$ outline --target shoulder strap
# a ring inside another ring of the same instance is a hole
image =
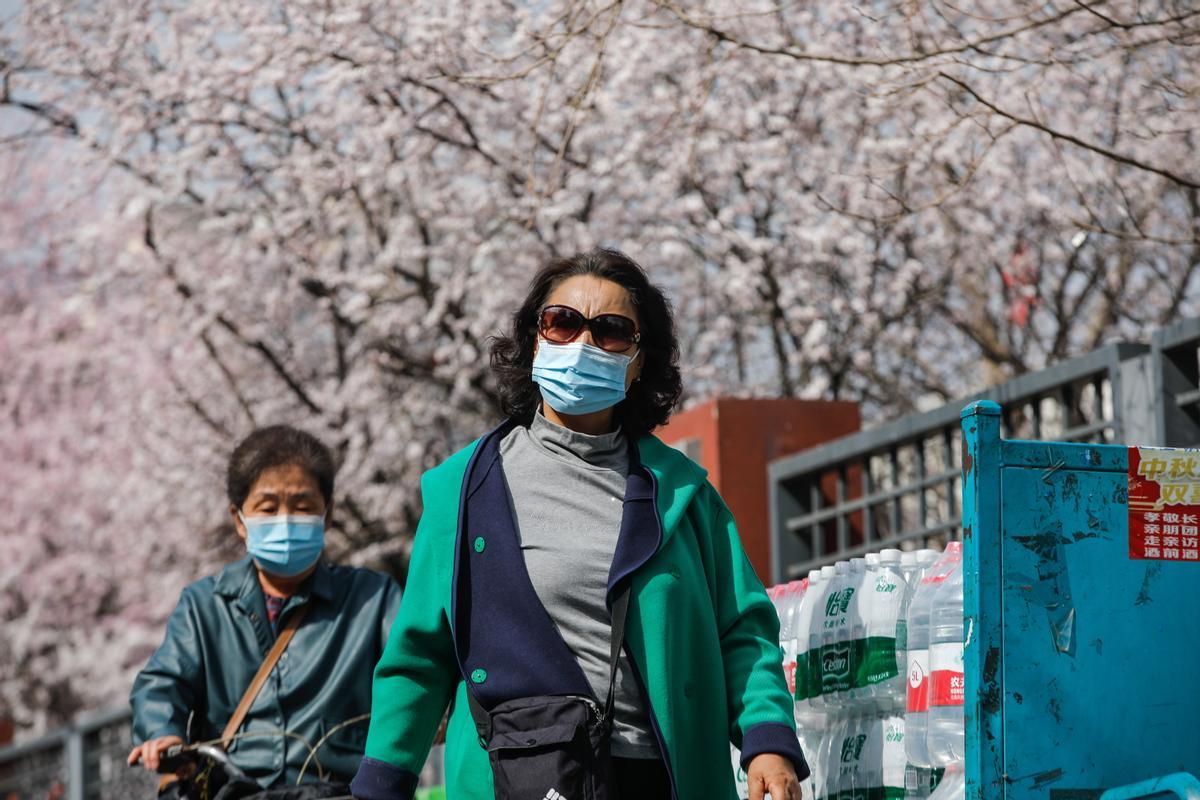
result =
[[[631,580],[627,578],[613,604],[612,611],[611,643],[610,656],[610,681],[604,711],[606,718],[611,720],[614,712],[615,686],[616,682],[618,662],[624,640],[625,624],[631,588]]]
[[[277,637],[273,646],[266,656],[224,729],[221,738],[222,748],[228,750],[234,736],[242,724],[251,706],[263,687],[270,673],[287,647],[303,619],[308,609],[308,605],[304,605],[292,612],[286,624]]]

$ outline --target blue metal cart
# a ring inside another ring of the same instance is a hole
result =
[[[1129,558],[1128,451],[1124,446],[1001,440],[999,405],[984,401],[971,404],[962,412],[967,791],[968,800],[1124,800],[1153,797],[1200,798],[1200,785],[1190,773],[1200,773],[1200,564]]]

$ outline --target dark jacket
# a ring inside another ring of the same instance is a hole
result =
[[[279,729],[298,735],[314,747],[340,722],[370,712],[372,671],[382,651],[399,604],[400,589],[390,577],[370,570],[321,563],[283,608],[278,623],[281,630],[289,615],[302,605],[313,605],[252,706],[239,732],[254,734],[237,739],[229,750],[234,763],[265,786],[295,782],[311,752],[303,742],[291,736],[271,735]],[[131,697],[134,743],[171,734],[195,741],[216,739],[220,734],[275,639],[254,565],[248,556],[186,587],[169,619],[164,640],[134,682]],[[367,724],[363,721],[332,732],[304,773],[306,779],[320,776],[317,760],[327,776],[346,781],[355,773],[363,753]],[[194,713],[189,736],[188,713]]]

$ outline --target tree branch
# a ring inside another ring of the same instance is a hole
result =
[[[938,72],[939,77],[956,85],[969,94],[978,102],[996,114],[1007,119],[1016,124],[1040,131],[1054,138],[1071,144],[1122,164],[1155,174],[1181,186],[1192,189],[1200,189],[1200,182],[1175,173],[1170,170],[1147,163],[1133,157],[1115,151],[1053,128],[1035,119],[1027,118],[1006,110],[987,100],[965,82],[944,72]]]
[[[783,56],[802,61],[820,62],[853,67],[882,67],[921,63],[932,59],[976,50],[984,46],[1019,36],[1024,33],[1057,23],[1086,9],[1078,7],[1069,9],[1049,18],[1035,20],[1023,25],[966,42],[958,46],[939,49],[924,53],[913,53],[897,57],[876,59],[841,56],[829,53],[815,53],[784,47],[771,47],[755,44],[688,15],[686,11],[676,3],[669,0],[656,0],[656,5],[670,12],[686,25],[709,34],[718,40],[761,54]]]

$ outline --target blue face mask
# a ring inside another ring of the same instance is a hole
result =
[[[544,401],[558,412],[570,415],[589,414],[615,406],[625,398],[627,369],[634,356],[607,352],[595,346],[580,342],[559,345],[540,340],[532,371],[533,380],[538,384]]]
[[[247,550],[258,566],[266,572],[281,577],[290,577],[300,574],[316,563],[324,547],[324,517],[311,515],[291,515],[246,517],[238,512],[247,532]]]

